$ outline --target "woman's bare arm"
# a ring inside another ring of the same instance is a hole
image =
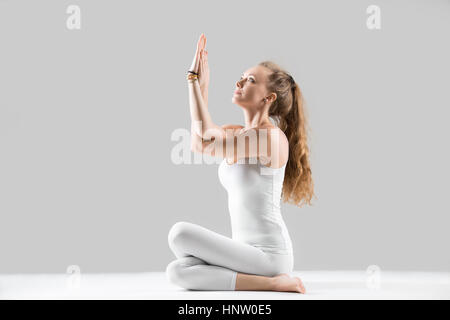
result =
[[[194,125],[195,122],[191,120],[191,150],[193,151],[197,150],[198,145],[201,145],[203,141],[202,137],[195,132]],[[207,106],[208,104],[208,88],[206,85],[205,87],[201,89],[201,94]]]
[[[208,98],[207,100],[209,81],[209,76],[210,72],[208,62],[208,54],[206,50],[206,38],[204,34],[202,34],[198,41],[195,55],[191,66],[189,70],[198,74],[198,78],[195,80],[188,80],[189,94],[189,99],[191,119],[194,126],[194,131],[197,135],[206,140],[210,140],[213,136],[217,137],[224,136],[225,132],[221,128],[212,121],[208,108]]]
[[[194,125],[195,133],[201,137],[205,140],[209,140],[213,137],[217,137],[224,136],[225,134],[224,130],[219,126],[213,122],[206,103],[202,96],[201,89],[197,81],[193,81],[188,83],[189,89],[189,99],[191,119]]]

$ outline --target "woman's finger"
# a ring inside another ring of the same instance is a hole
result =
[[[199,38],[198,42],[200,49],[201,49],[203,41],[203,34],[201,34]]]
[[[200,49],[201,45],[201,41],[202,41],[200,37],[197,43],[196,50],[196,55],[197,55]]]
[[[202,39],[201,35],[198,40],[195,53],[193,63],[192,61],[191,69],[192,71],[196,72],[198,64],[200,49],[201,44],[202,40]]]
[[[200,35],[200,37],[197,44],[197,48],[196,55],[199,55],[201,51],[203,48],[203,35]]]
[[[202,39],[201,45],[201,49],[204,50],[206,45],[206,38],[204,34],[202,34],[202,38],[201,41]]]

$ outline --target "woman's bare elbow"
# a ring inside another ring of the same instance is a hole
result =
[[[205,153],[204,147],[202,142],[203,142],[201,138],[197,138],[193,140],[192,139],[191,146],[191,152],[196,153],[201,153],[199,154]]]
[[[199,151],[198,148],[198,142],[193,139],[192,139],[190,147],[191,151],[191,152],[196,153]]]

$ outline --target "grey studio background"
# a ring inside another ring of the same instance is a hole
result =
[[[243,112],[231,100],[236,81],[246,69],[266,59],[275,61],[292,73],[305,96],[311,129],[311,160],[317,198],[313,206],[300,208],[283,203],[282,211],[294,244],[296,270],[366,269],[371,264],[385,270],[449,271],[450,266],[449,249],[449,138],[450,1],[438,1],[170,1],[0,0],[0,273],[65,272],[68,265],[78,265],[82,272],[117,272],[162,271],[175,258],[167,244],[167,232],[176,221],[192,222],[231,237],[226,194],[217,177],[218,164],[173,164],[170,153],[178,142],[170,140],[172,133],[179,128],[190,129],[188,90],[185,74],[192,61],[198,36],[203,32],[207,36],[211,77],[209,108],[215,122],[243,124]],[[81,30],[69,30],[66,26],[68,5],[78,5],[81,10]],[[366,25],[368,5],[378,5],[381,10],[381,30],[369,30]]]

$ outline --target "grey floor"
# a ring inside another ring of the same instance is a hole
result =
[[[410,272],[396,272],[383,271],[377,274],[368,275],[364,272],[358,271],[301,271],[292,273],[302,279],[307,289],[307,294],[292,293],[288,292],[254,291],[193,291],[184,289],[171,284],[163,272],[86,274],[73,275],[63,274],[0,274],[0,299],[146,299],[159,300],[170,299],[174,300],[185,299],[199,300],[232,299],[248,299],[252,300],[267,299],[279,299],[283,300],[294,299],[439,299],[450,299],[450,273]]]

